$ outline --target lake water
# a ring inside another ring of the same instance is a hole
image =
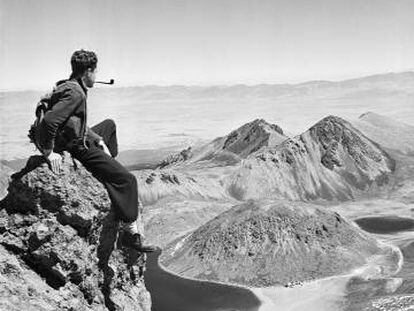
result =
[[[147,261],[147,270],[145,274],[145,283],[147,288],[151,294],[152,300],[152,311],[251,311],[256,311],[260,305],[260,301],[252,292],[247,289],[208,282],[202,282],[181,278],[162,270],[158,264],[158,258],[160,253],[148,254]]]

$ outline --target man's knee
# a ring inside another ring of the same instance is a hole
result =
[[[109,118],[107,119],[106,119],[102,122],[106,123],[104,124],[110,128],[113,128],[115,131],[116,127],[116,124],[114,120]]]
[[[112,119],[106,119],[102,121],[104,129],[104,134],[106,136],[105,141],[105,143],[107,144],[107,148],[108,147],[112,157],[115,158],[118,154],[118,144],[116,130],[116,125],[114,120]]]

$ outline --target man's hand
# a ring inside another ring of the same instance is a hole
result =
[[[104,152],[108,154],[110,157],[111,155],[111,154],[108,148],[103,140],[99,140],[98,145],[102,146]]]
[[[62,167],[62,156],[59,154],[52,151],[47,157],[46,155],[47,162],[48,160],[49,167],[55,174],[59,173]]]

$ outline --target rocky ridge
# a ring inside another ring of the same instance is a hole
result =
[[[268,123],[263,119],[255,119],[255,120],[245,124],[223,137],[219,137],[207,144],[193,149],[190,147],[168,157],[159,164],[157,168],[162,168],[174,165],[179,165],[188,162],[192,163],[200,161],[212,161],[216,164],[236,164],[242,159],[266,146],[274,146],[287,139],[282,130],[278,125]]]
[[[11,310],[150,310],[151,306],[150,296],[143,283],[143,272],[145,268],[145,256],[135,251],[124,247],[117,235],[122,236],[122,229],[118,234],[119,224],[111,210],[106,190],[97,180],[79,164],[76,172],[66,156],[62,172],[56,175],[51,172],[41,156],[32,156],[28,161],[26,168],[12,176],[7,195],[0,204],[0,275],[4,282],[0,282],[0,308]]]

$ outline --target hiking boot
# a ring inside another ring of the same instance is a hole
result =
[[[138,233],[130,234],[132,233],[125,232],[123,235],[122,240],[122,244],[127,247],[134,249],[140,252],[148,253],[158,251],[160,250],[160,248],[154,245],[147,245],[143,244],[142,238],[140,234]]]

